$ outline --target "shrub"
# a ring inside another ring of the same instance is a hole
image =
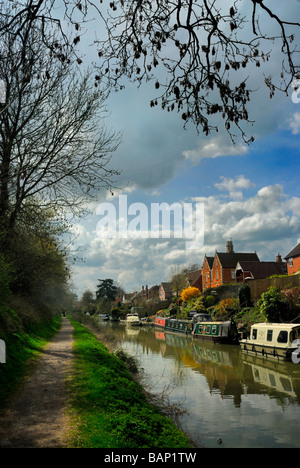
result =
[[[246,283],[242,285],[239,291],[239,302],[241,307],[251,307],[251,290],[248,284],[246,284]]]
[[[217,320],[228,320],[230,319],[238,312],[239,308],[239,300],[236,298],[229,298],[221,301],[214,309],[214,319]]]
[[[214,296],[210,295],[205,298],[205,304],[207,308],[208,308],[212,307],[215,303],[216,302],[216,298]]]
[[[289,311],[288,303],[283,293],[276,287],[272,286],[269,290],[261,295],[261,299],[257,302],[261,312],[266,318],[268,322],[283,322],[288,319]]]
[[[197,288],[193,287],[189,287],[189,288],[184,289],[181,294],[181,297],[184,302],[188,302],[194,298],[200,295],[200,290]]]

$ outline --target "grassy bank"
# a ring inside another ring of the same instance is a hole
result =
[[[124,363],[113,354],[89,331],[77,322],[71,321],[74,328],[74,334],[75,372],[69,382],[69,390],[71,402],[70,414],[75,428],[71,436],[71,446],[78,448],[185,448],[190,447],[189,441],[169,418],[162,415],[158,409],[148,403],[142,389],[134,380]]]
[[[61,317],[55,317],[52,319],[42,320],[24,324],[13,310],[6,310],[5,315],[2,310],[1,320],[6,322],[6,326],[0,327],[0,338],[5,342],[6,348],[6,364],[0,364],[0,410],[4,408],[11,396],[15,393],[19,386],[23,381],[30,367],[34,362],[45,345],[50,341],[61,326]],[[8,316],[10,321],[10,327],[7,327]]]

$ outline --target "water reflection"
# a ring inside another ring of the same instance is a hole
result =
[[[188,431],[195,434],[201,434],[202,442],[205,446],[215,446],[217,437],[221,436],[224,441],[223,447],[300,447],[299,419],[300,415],[300,366],[289,362],[270,360],[242,353],[239,346],[215,344],[189,336],[169,333],[156,329],[145,327],[132,329],[118,325],[113,331],[119,333],[127,350],[138,357],[142,366],[151,380],[153,386],[158,392],[167,386],[170,381],[177,382],[173,386],[171,398],[176,402],[181,401],[189,412],[189,416],[182,417]]]

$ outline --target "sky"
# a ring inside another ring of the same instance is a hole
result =
[[[112,157],[111,165],[121,171],[117,189],[106,193],[99,193],[90,215],[76,221],[72,228],[73,240],[73,249],[78,251],[79,260],[72,266],[74,288],[79,297],[87,288],[95,292],[99,279],[111,278],[127,292],[141,290],[143,285],[150,287],[169,280],[173,273],[193,264],[202,265],[205,254],[213,256],[216,250],[225,251],[226,241],[232,239],[236,252],[257,252],[261,261],[275,261],[278,252],[284,257],[300,242],[300,186],[299,182],[300,162],[300,100],[292,88],[288,96],[279,92],[271,99],[264,83],[263,72],[276,69],[278,62],[275,49],[274,59],[268,66],[268,70],[254,69],[249,79],[256,91],[249,106],[250,117],[256,122],[247,131],[256,138],[249,147],[239,137],[234,147],[225,130],[205,136],[189,124],[185,130],[180,114],[163,111],[159,107],[151,108],[149,104],[155,95],[154,83],[147,83],[138,88],[133,83],[127,83],[124,90],[110,95],[107,102],[108,116],[105,123],[108,128],[122,133],[122,143]],[[164,238],[151,238],[151,209],[156,203],[179,204],[187,203],[195,209],[198,204],[204,206],[204,219],[201,227],[204,231],[204,240],[194,249],[186,249],[186,238],[176,238],[172,235]],[[127,238],[105,238],[99,226],[104,217],[100,215],[106,202],[116,210],[116,222],[120,223],[119,203],[121,195],[127,197],[127,206],[133,210],[127,220],[135,221],[134,211],[141,203],[149,212],[148,228],[143,226],[143,237],[136,238],[132,235]],[[289,0],[284,4],[290,7],[290,15],[300,10],[296,0]],[[86,54],[90,53],[86,41]]]

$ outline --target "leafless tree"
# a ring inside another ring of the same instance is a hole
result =
[[[247,75],[253,66],[258,67],[272,58],[269,47],[277,42],[282,50],[282,63],[277,65],[277,75],[274,79],[270,76],[263,77],[272,97],[277,88],[287,92],[294,78],[299,75],[299,49],[296,44],[295,36],[299,33],[300,21],[287,21],[276,13],[281,2],[275,1],[255,0],[226,2],[218,0],[149,0],[123,1],[110,1],[110,11],[105,18],[108,39],[99,43],[99,54],[103,60],[102,71],[115,86],[122,85],[121,79],[125,75],[139,83],[148,80],[155,80],[155,87],[160,94],[150,102],[152,107],[161,104],[162,108],[171,111],[176,110],[180,112],[185,122],[191,121],[206,134],[217,129],[216,116],[221,115],[230,134],[234,138],[234,128],[238,127],[247,142],[247,137],[240,124],[251,121],[247,109],[251,91],[247,83]],[[267,28],[263,27],[266,21],[272,24]]]
[[[38,201],[39,209],[44,207],[59,215],[66,213],[80,214],[85,203],[91,200],[101,188],[110,188],[114,183],[118,173],[110,167],[110,158],[120,141],[120,136],[107,130],[104,125],[106,92],[97,87],[89,71],[81,72],[71,48],[66,44],[61,44],[54,28],[50,33],[37,22],[28,29],[20,27],[20,23],[15,23],[14,28],[2,35],[0,55],[0,75],[5,84],[6,92],[6,100],[0,112],[0,217],[3,231],[10,236],[18,219],[22,216],[22,210],[36,207]]]
[[[19,30],[31,28],[38,20],[43,28],[50,22],[58,27],[62,40],[70,45],[76,44],[80,39],[84,25],[89,28],[89,19],[94,15],[99,21],[99,30],[107,35],[95,42],[99,57],[98,66],[99,70],[98,79],[106,78],[109,84],[119,88],[124,86],[124,76],[139,83],[153,79],[157,95],[149,104],[154,107],[160,104],[166,111],[179,111],[185,123],[191,121],[206,134],[218,129],[218,116],[222,119],[232,139],[237,128],[246,142],[252,139],[242,129],[242,123],[251,121],[248,110],[251,93],[247,78],[255,66],[259,68],[268,61],[276,60],[274,76],[262,74],[262,81],[267,85],[271,98],[276,90],[288,91],[295,78],[299,78],[299,19],[287,19],[289,5],[284,4],[286,11],[283,15],[282,1],[252,0],[232,0],[228,2],[221,0],[110,0],[107,4],[101,0],[62,0],[63,14],[60,18],[55,8],[59,0],[15,0],[15,12],[6,18],[6,30],[18,23]],[[69,43],[61,20],[62,16],[75,32]],[[271,53],[272,48],[281,51],[281,59]]]

